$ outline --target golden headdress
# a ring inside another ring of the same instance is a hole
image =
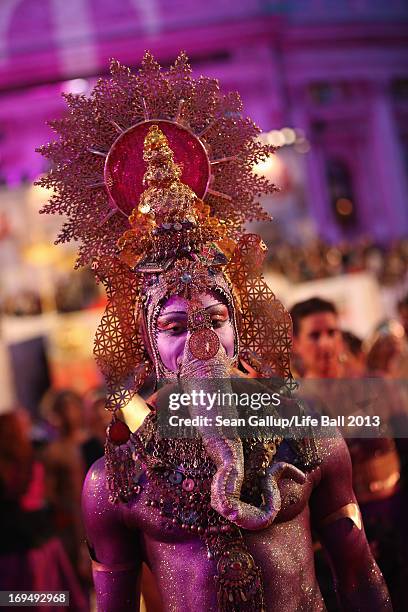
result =
[[[149,53],[145,53],[138,75],[113,60],[110,66],[111,78],[99,80],[90,96],[65,94],[69,112],[64,118],[50,123],[59,136],[58,140],[40,148],[40,152],[52,162],[52,170],[37,183],[54,191],[51,199],[41,212],[66,215],[66,220],[56,243],[79,240],[78,266],[89,264],[106,286],[108,303],[95,338],[95,355],[108,383],[108,407],[114,410],[124,405],[140,387],[154,367],[142,329],[142,303],[151,283],[166,283],[167,291],[179,292],[200,289],[206,278],[222,277],[230,288],[240,314],[240,357],[263,376],[276,375],[290,381],[289,359],[291,340],[291,323],[289,315],[263,280],[260,269],[267,249],[259,236],[244,233],[244,223],[251,220],[265,220],[269,218],[257,200],[261,194],[274,192],[275,188],[268,180],[253,173],[253,166],[274,152],[273,146],[261,144],[257,138],[260,131],[250,119],[241,116],[242,106],[238,93],[221,94],[217,80],[204,77],[193,78],[186,55],[181,53],[172,67],[165,72]]]

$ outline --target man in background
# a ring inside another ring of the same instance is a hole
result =
[[[318,297],[314,297],[298,303],[293,306],[290,312],[293,324],[293,346],[295,357],[295,370],[298,370],[302,378],[313,378],[317,379],[336,378],[340,377],[342,372],[341,359],[343,348],[343,340],[339,325],[338,313],[334,304]]]
[[[293,358],[297,377],[305,379],[304,391],[315,407],[320,406],[320,412],[327,412],[333,416],[344,413],[347,404],[353,412],[358,413],[358,402],[353,400],[354,394],[358,389],[353,381],[365,375],[366,366],[361,343],[358,338],[345,335],[341,330],[337,309],[333,303],[316,296],[293,305],[290,312],[293,323]],[[355,438],[347,439],[353,467],[353,487],[361,509],[368,540],[388,585],[395,609],[399,610],[407,603],[405,595],[405,556],[400,541],[404,535],[400,527],[405,505],[399,487],[400,461],[394,440],[390,438]],[[330,574],[318,550],[316,560],[317,571],[323,593],[329,608],[331,590],[329,584]],[[355,353],[358,360],[358,369],[350,356]],[[354,400],[361,399],[359,392]]]

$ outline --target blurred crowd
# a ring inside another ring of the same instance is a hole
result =
[[[269,247],[269,257],[267,262],[269,270],[283,275],[289,280],[294,283],[302,282],[336,276],[341,274],[364,271],[372,273],[378,280],[381,285],[393,286],[406,280],[408,269],[408,239],[399,240],[385,247],[375,243],[368,239],[362,239],[354,243],[343,242],[333,246],[316,239],[302,246],[278,241]]]
[[[39,290],[24,288],[15,290],[11,292],[3,290],[0,294],[0,313],[20,317],[38,315],[50,309],[59,313],[67,313],[74,312],[88,308],[98,307],[104,299],[100,285],[96,285],[94,275],[88,267],[62,275],[53,285],[53,294],[47,297],[45,305],[44,299]]]
[[[105,409],[105,396],[103,388],[91,390],[83,397],[71,390],[51,390],[45,394],[41,404],[42,420],[33,423],[28,412],[22,407],[0,415],[0,513],[3,530],[0,542],[0,590],[70,591],[70,609],[80,612],[89,610],[91,590],[91,564],[84,536],[80,512],[81,489],[86,472],[95,460],[103,455],[106,429],[111,416]]]
[[[360,338],[349,331],[340,328],[338,312],[333,302],[315,297],[296,303],[291,310],[294,335],[292,369],[300,383],[302,394],[318,411],[335,417],[341,415],[375,416],[380,421],[378,430],[367,427],[357,428],[346,440],[350,453],[353,470],[353,488],[361,509],[364,525],[372,551],[388,585],[395,611],[408,610],[408,525],[406,520],[408,506],[408,295],[398,303],[399,320],[384,321],[370,338]],[[316,560],[318,579],[329,610],[337,610],[330,573],[321,550],[317,545]]]
[[[392,287],[408,284],[408,239],[397,241],[386,247],[375,243],[368,239],[362,239],[353,243],[344,242],[333,246],[315,238],[304,245],[295,245],[277,240],[272,242],[269,247],[267,265],[269,271],[281,274],[291,282],[296,283],[332,277],[342,274],[365,271],[373,274],[381,286]],[[55,291],[52,297],[52,308],[59,313],[74,312],[100,304],[103,298],[100,288],[95,284],[92,272],[85,268],[62,276],[55,281]],[[39,292],[33,289],[23,289],[4,293],[0,297],[0,312],[9,315],[18,316],[37,315],[42,313],[44,309],[43,300]]]

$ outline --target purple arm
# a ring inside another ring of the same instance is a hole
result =
[[[363,527],[359,529],[349,518],[343,517],[322,526],[326,518],[347,505],[357,503],[352,488],[352,471],[349,453],[343,438],[321,440],[323,461],[320,482],[312,494],[311,503],[312,519],[319,531],[320,540],[328,555],[336,586],[337,595],[341,609],[350,612],[390,612],[392,608],[388,591],[381,573],[372,555]]]
[[[84,485],[82,495],[82,511],[87,540],[93,559],[93,576],[96,594],[97,610],[101,612],[133,612],[139,608],[140,590],[141,560],[138,551],[138,540],[137,533],[128,529],[122,519],[120,505],[114,505],[109,502],[105,482],[104,458],[97,461],[89,470]]]

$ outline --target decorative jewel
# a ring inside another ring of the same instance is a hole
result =
[[[180,277],[181,282],[185,283],[186,284],[190,284],[192,281],[192,276],[188,272],[184,272]]]
[[[180,484],[181,483],[183,479],[183,475],[179,472],[177,471],[173,471],[169,476],[169,482],[174,485]]]
[[[168,295],[176,294],[189,300],[194,295],[207,292],[216,285],[215,280],[209,278],[208,269],[201,262],[183,258],[176,261],[173,267],[164,275],[164,279],[167,285]]]
[[[191,331],[196,331],[211,327],[211,316],[205,308],[194,308],[194,307],[189,310],[188,317],[188,329]]]
[[[261,577],[259,568],[256,566],[253,558],[249,552],[245,550],[242,546],[237,547],[226,546],[222,553],[220,554],[217,565],[218,574],[216,578],[217,590],[219,609],[224,612],[229,611],[234,612],[237,610],[254,610],[258,611],[262,610],[263,604],[263,598],[261,586]]]
[[[190,492],[194,489],[195,485],[195,484],[194,480],[190,478],[186,478],[183,482],[182,485],[183,489]]]
[[[146,214],[150,212],[151,210],[150,204],[144,203],[140,205],[139,205],[138,209],[142,214]]]
[[[126,443],[130,439],[131,432],[127,424],[119,420],[117,420],[108,426],[108,437],[111,443],[118,446]]]
[[[205,328],[194,332],[189,339],[189,349],[193,357],[199,360],[208,360],[214,357],[218,353],[220,346],[220,341],[218,335],[212,329]]]

